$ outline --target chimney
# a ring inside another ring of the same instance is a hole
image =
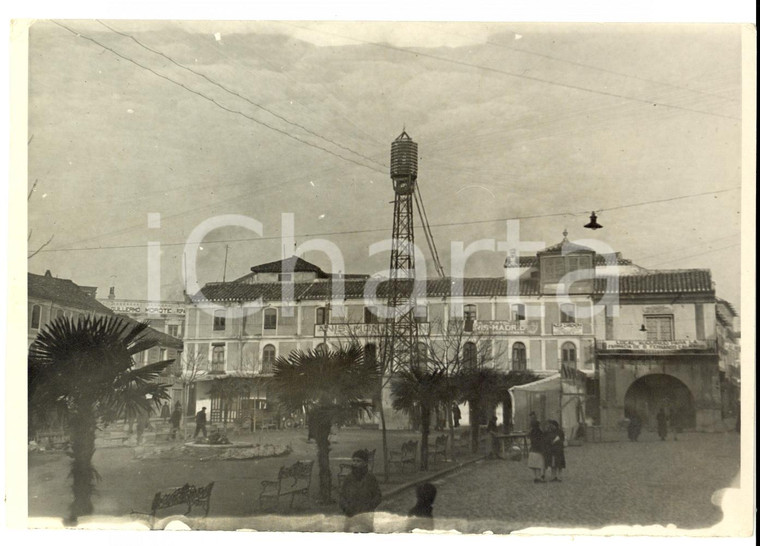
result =
[[[113,287],[110,287],[108,298],[110,300],[114,300],[115,298],[115,287],[111,286]]]

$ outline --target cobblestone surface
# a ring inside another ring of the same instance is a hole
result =
[[[678,441],[661,441],[648,434],[635,443],[624,441],[566,448],[567,467],[561,483],[553,482],[534,484],[532,474],[524,462],[483,460],[455,474],[437,480],[438,496],[435,505],[436,529],[454,528],[469,532],[508,532],[529,527],[575,527],[596,528],[613,525],[674,525],[687,529],[706,528],[720,522],[722,511],[710,501],[713,493],[739,479],[739,435],[730,433],[694,433],[679,435]],[[403,513],[414,505],[414,494],[410,491],[388,500],[381,507],[391,512]]]
[[[478,533],[490,530],[499,534],[529,527],[576,527],[595,528],[618,524],[635,525],[670,524],[689,529],[710,527],[721,519],[721,510],[710,502],[715,490],[731,486],[739,471],[739,436],[732,433],[694,433],[680,435],[678,441],[663,442],[646,433],[637,444],[623,441],[566,448],[567,467],[562,483],[535,484],[525,461],[481,460],[436,478],[434,473],[392,473],[389,483],[381,483],[385,499],[376,518],[376,532],[404,531],[403,515],[414,505],[414,487],[388,497],[389,493],[419,480],[432,479],[439,489],[435,506],[436,528]],[[98,449],[95,456],[95,465],[103,479],[98,485],[94,502],[98,516],[127,516],[131,510],[147,511],[155,491],[189,482],[198,485],[216,481],[209,519],[193,518],[188,522],[192,528],[331,531],[342,530],[336,505],[320,506],[316,504],[316,464],[310,497],[289,511],[285,501],[275,515],[259,509],[257,501],[261,480],[274,478],[280,466],[301,459],[315,459],[317,447],[306,441],[304,431],[272,433],[234,440],[291,445],[293,452],[284,457],[237,461],[145,460],[135,459],[133,448]],[[63,454],[35,453],[29,456],[29,516],[61,518],[71,500],[68,459]],[[360,446],[382,451],[379,431],[343,430],[333,437],[331,458],[348,457]],[[392,432],[389,440],[392,448],[417,435],[409,432]],[[468,461],[468,456],[461,453],[458,461],[438,466],[435,471],[450,469]],[[380,458],[374,470],[382,482]]]

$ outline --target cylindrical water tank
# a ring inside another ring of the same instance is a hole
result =
[[[413,181],[417,179],[418,159],[418,146],[405,131],[391,143],[391,154],[390,173],[392,179],[411,177]]]

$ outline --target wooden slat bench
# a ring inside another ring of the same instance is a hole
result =
[[[311,485],[311,478],[314,461],[297,461],[291,465],[281,467],[276,480],[264,480],[261,482],[262,488],[259,498],[259,504],[262,508],[265,500],[273,500],[278,503],[280,497],[290,495],[290,507],[292,508],[295,496],[300,495],[307,496]]]
[[[444,435],[436,436],[434,443],[431,447],[429,454],[431,458],[433,463],[437,462],[440,457],[445,462],[447,458],[448,444],[448,435]]]
[[[400,470],[402,473],[408,464],[411,468],[413,473],[417,467],[417,453],[418,441],[410,440],[402,444],[401,449],[397,451],[391,451],[389,454],[389,464],[400,466]]]
[[[207,516],[210,508],[210,500],[214,482],[210,482],[209,484],[203,487],[198,487],[186,483],[185,485],[156,493],[152,502],[150,516],[155,517],[158,510],[180,505],[187,504],[187,510],[183,515],[188,515],[194,506],[200,506],[205,509],[204,516]]]

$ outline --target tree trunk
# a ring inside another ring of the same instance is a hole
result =
[[[378,405],[379,409],[381,423],[382,439],[383,463],[384,482],[388,484],[390,476],[390,471],[389,452],[388,445],[386,424],[382,399],[382,394]]]
[[[432,411],[430,407],[425,404],[421,404],[421,417],[420,421],[421,429],[420,465],[420,470],[425,472],[428,468],[429,448],[429,439],[431,415]]]
[[[320,503],[326,504],[332,502],[331,489],[331,474],[329,460],[329,455],[330,447],[329,436],[331,429],[331,418],[317,414],[312,415],[312,421],[313,432],[317,448],[317,457],[319,473],[319,497]]]
[[[95,449],[95,441],[96,419],[91,406],[73,413],[70,420],[71,456],[73,460],[71,466],[73,501],[70,506],[69,524],[76,525],[77,521],[80,516],[92,514],[93,506],[91,499],[94,490],[97,473],[92,465],[92,459]]]
[[[470,407],[471,444],[472,453],[477,454],[479,450],[479,441],[480,419],[480,404],[478,400],[470,400],[468,403]]]

